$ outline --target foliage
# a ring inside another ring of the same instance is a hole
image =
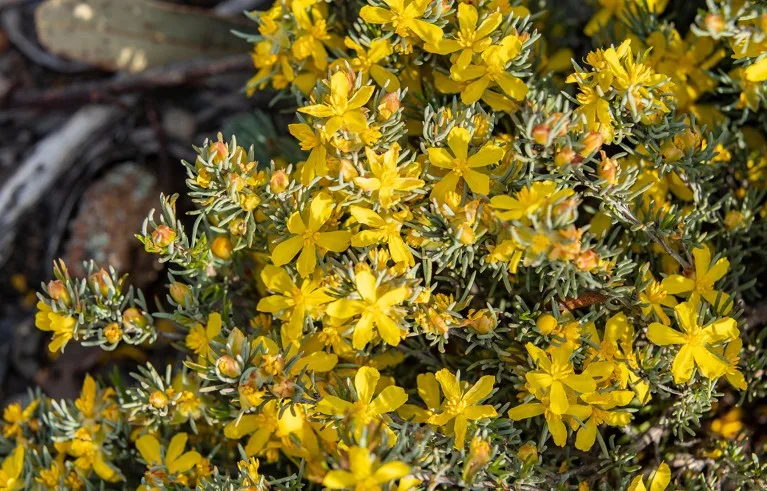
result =
[[[80,399],[57,402],[35,393],[26,409],[14,404],[5,410],[5,457],[0,478],[5,488],[288,489],[323,486],[330,489],[692,489],[766,487],[764,453],[738,404],[756,405],[764,396],[765,331],[741,314],[760,299],[765,266],[766,158],[767,7],[755,1],[711,0],[696,13],[684,2],[647,1],[599,2],[590,21],[576,22],[581,6],[542,2],[402,0],[341,1],[281,0],[267,11],[249,13],[260,34],[244,35],[252,44],[256,72],[246,91],[275,90],[279,100],[296,100],[296,121],[288,129],[305,154],[258,163],[255,155],[272,155],[274,148],[243,148],[234,136],[204,142],[186,168],[192,223],[176,215],[176,196],[162,197],[160,214],[148,218],[138,238],[169,270],[168,294],[157,313],[122,278],[91,265],[89,278],[71,278],[62,264],[40,298],[37,327],[52,332],[51,352],[75,342],[112,349],[121,343],[142,344],[168,338],[180,355],[165,369],[139,365],[131,381],[86,379]],[[562,45],[567,38],[595,48],[580,55]],[[172,322],[172,330],[157,330],[159,320]]]

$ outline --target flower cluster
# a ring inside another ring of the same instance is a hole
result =
[[[275,90],[296,100],[296,121],[286,129],[305,153],[301,161],[256,162],[254,152],[221,135],[198,148],[195,162],[184,162],[194,223],[190,234],[176,215],[177,196],[162,197],[160,218],[150,215],[137,239],[169,269],[166,309],[151,315],[143,299],[113,274],[93,267],[88,279],[71,278],[62,264],[40,298],[37,328],[52,332],[51,352],[75,341],[107,348],[168,338],[184,359],[161,372],[149,363],[138,367],[132,381],[111,388],[88,377],[78,401],[57,403],[37,394],[29,406],[6,408],[4,438],[13,444],[0,473],[0,489],[141,485],[141,489],[294,489],[303,480],[330,489],[665,489],[669,484],[690,489],[767,480],[761,449],[746,459],[742,427],[717,418],[706,455],[692,455],[684,439],[716,416],[716,405],[732,406],[738,391],[764,391],[754,376],[763,367],[762,338],[740,314],[762,295],[755,286],[765,271],[765,120],[760,114],[767,77],[766,8],[757,2],[713,1],[691,26],[673,24],[690,13],[666,2],[602,2],[593,19],[574,30],[568,9],[544,2],[421,0],[322,1],[281,0],[266,11],[249,13],[259,28],[250,38],[257,72],[246,90]],[[581,36],[584,29],[598,46],[568,68],[559,63],[562,36]],[[658,469],[650,480],[642,470]]]

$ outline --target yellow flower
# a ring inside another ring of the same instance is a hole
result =
[[[18,445],[3,461],[0,470],[0,490],[5,491],[11,491],[24,489],[25,483],[21,476],[22,472],[24,468],[25,450],[24,446]]]
[[[367,129],[367,119],[360,109],[368,102],[375,89],[370,85],[363,86],[352,95],[353,89],[346,72],[338,71],[330,77],[330,93],[321,104],[315,104],[299,108],[298,111],[318,118],[329,118],[325,124],[325,131],[327,135],[332,135],[343,128],[349,131],[358,133]]]
[[[381,375],[377,369],[365,366],[360,368],[355,376],[354,383],[356,394],[356,402],[350,402],[332,395],[326,395],[316,404],[315,409],[318,413],[338,417],[351,417],[355,431],[355,435],[359,436],[370,423],[376,422],[382,425],[387,433],[391,433],[386,424],[386,414],[397,410],[407,401],[408,397],[404,390],[400,387],[390,385],[382,389],[378,395],[374,398],[375,391]],[[394,435],[392,433],[390,443],[393,444]]]
[[[712,379],[724,375],[727,370],[727,365],[708,349],[707,344],[737,338],[739,334],[737,323],[734,319],[727,317],[714,321],[702,327],[698,324],[698,304],[694,301],[680,303],[675,308],[675,315],[682,332],[678,331],[659,323],[652,323],[648,328],[647,337],[652,343],[660,346],[673,345],[682,345],[673,362],[672,367],[675,383],[680,384],[687,382],[692,375],[693,369],[697,365],[704,377]]]
[[[188,437],[187,433],[181,433],[174,434],[163,457],[161,450],[161,443],[154,435],[146,434],[139,438],[136,442],[136,448],[149,468],[164,465],[171,474],[175,474],[184,473],[192,469],[203,457],[197,452],[193,451],[184,452]]]
[[[712,267],[711,262],[711,252],[708,247],[703,246],[693,249],[695,272],[693,278],[688,278],[677,274],[671,275],[664,279],[662,285],[667,292],[675,295],[683,293],[690,293],[702,296],[711,306],[717,306],[720,313],[727,314],[732,308],[733,304],[729,301],[730,295],[724,292],[714,289],[714,283],[723,277],[729,269],[729,261],[725,258],[720,258]]]
[[[355,282],[360,299],[339,299],[328,306],[327,313],[333,317],[345,319],[359,315],[361,316],[354,328],[353,340],[353,347],[359,350],[364,348],[373,338],[373,327],[377,328],[378,333],[387,344],[394,346],[398,345],[403,335],[403,330],[398,326],[396,309],[397,305],[402,303],[409,297],[409,289],[405,287],[398,287],[390,289],[384,286],[377,287],[376,279],[371,272],[364,270],[357,273],[355,277]]]
[[[348,248],[350,241],[351,233],[344,230],[320,232],[320,230],[330,217],[335,206],[332,197],[323,191],[313,199],[304,214],[308,214],[308,218],[302,218],[301,213],[295,211],[288,220],[288,231],[294,236],[276,245],[272,253],[272,260],[275,266],[282,266],[291,262],[296,255],[301,252],[297,264],[297,270],[302,277],[306,277],[315,270],[317,258],[317,246],[335,252],[341,252]]]
[[[119,482],[122,478],[118,470],[111,465],[108,461],[108,457],[101,446],[105,438],[104,431],[100,431],[99,424],[92,428],[95,433],[91,433],[88,429],[84,427],[77,430],[71,442],[67,442],[66,450],[68,454],[76,458],[75,464],[78,469],[88,473],[91,469],[101,479],[108,482]]]
[[[610,411],[617,406],[624,406],[631,402],[635,395],[633,391],[625,390],[615,390],[607,393],[599,393],[595,392],[581,395],[581,399],[591,406],[592,410],[589,417],[579,429],[577,433],[575,445],[579,450],[586,451],[590,450],[595,442],[599,424],[605,424],[612,426],[626,426],[631,420],[631,413],[622,411]]]
[[[220,313],[214,312],[209,314],[205,328],[197,322],[191,329],[185,340],[186,346],[199,356],[201,361],[207,361],[213,353],[209,343],[218,336],[222,328],[222,319]]]
[[[747,389],[748,385],[743,374],[739,369],[740,355],[742,348],[742,338],[737,338],[728,343],[726,348],[716,350],[717,354],[723,357],[727,362],[727,368],[725,374],[724,374],[730,384],[737,389],[742,391]]]
[[[73,338],[75,329],[77,322],[75,318],[52,312],[51,307],[40,300],[37,305],[39,310],[35,317],[35,324],[37,328],[43,331],[52,331],[54,334],[52,341],[47,345],[50,352],[63,351],[67,343]]]
[[[410,466],[400,461],[393,461],[380,464],[367,448],[356,446],[348,448],[349,470],[332,470],[325,475],[322,484],[329,489],[351,489],[359,491],[378,491],[382,489],[380,485],[406,476],[410,471]]]
[[[318,70],[324,71],[328,66],[327,52],[323,43],[327,43],[331,41],[331,37],[327,31],[327,23],[325,18],[323,18],[318,9],[305,9],[305,2],[294,2],[292,6],[292,12],[297,24],[301,31],[299,36],[291,47],[293,55],[299,60],[305,59],[311,56],[313,63]]]
[[[671,480],[671,472],[669,466],[664,462],[662,462],[651,479],[649,491],[661,491],[665,490]],[[647,491],[647,488],[644,483],[641,474],[633,479],[630,484],[627,491]]]
[[[431,164],[437,167],[450,170],[438,183],[433,186],[431,196],[443,201],[448,192],[454,191],[462,178],[474,193],[485,195],[489,193],[489,176],[474,169],[487,166],[497,162],[503,157],[504,152],[500,147],[487,143],[474,154],[469,157],[468,152],[471,135],[465,128],[455,127],[448,133],[447,142],[452,154],[443,148],[428,148],[428,154]]]
[[[435,376],[441,387],[445,397],[441,407],[441,412],[432,416],[428,422],[437,426],[444,426],[454,419],[455,448],[460,449],[464,447],[468,421],[497,417],[497,413],[493,405],[476,405],[491,394],[496,377],[490,375],[481,377],[479,381],[467,391],[463,391],[456,376],[446,369],[440,369]]]
[[[429,420],[433,416],[441,405],[442,400],[438,383],[434,373],[425,373],[417,375],[417,386],[418,394],[426,405],[426,409],[410,404],[405,404],[398,410],[398,414],[404,419],[416,423],[423,423]]]
[[[357,57],[352,59],[349,63],[355,71],[360,71],[368,75],[381,87],[385,87],[387,92],[391,92],[399,90],[400,84],[395,74],[388,69],[383,67],[380,62],[386,62],[386,58],[392,54],[392,50],[390,42],[386,39],[379,39],[373,40],[367,50],[358,43],[347,37],[344,41],[345,45],[356,52]]]
[[[459,3],[458,12],[459,31],[454,39],[440,39],[437,43],[428,44],[424,47],[426,51],[445,55],[460,51],[461,52],[455,64],[460,67],[464,67],[470,64],[475,53],[482,53],[492,45],[492,40],[491,36],[504,18],[500,12],[494,12],[487,16],[478,27],[478,11],[474,6],[466,3]]]
[[[583,421],[587,419],[590,415],[592,410],[590,406],[586,406],[573,403],[569,403],[566,411],[562,414],[558,414],[551,410],[548,397],[544,397],[541,402],[524,403],[509,410],[508,413],[509,418],[515,421],[535,417],[540,415],[544,415],[548,429],[551,434],[556,445],[562,447],[565,445],[567,438],[567,428],[563,420],[567,417],[573,416]]]
[[[515,35],[508,35],[497,44],[488,47],[481,55],[482,64],[465,66],[454,65],[451,69],[451,78],[457,82],[471,82],[461,91],[461,99],[464,104],[472,104],[478,101],[493,84],[497,84],[507,96],[518,101],[523,100],[527,94],[528,87],[522,80],[506,72],[506,65],[519,54],[522,44],[520,39]]]
[[[401,237],[401,229],[408,212],[404,211],[382,216],[369,209],[358,206],[350,206],[350,213],[359,223],[373,228],[371,229],[363,230],[351,237],[351,244],[355,247],[365,247],[380,243],[386,243],[392,258],[397,263],[403,262],[410,266],[414,265],[414,259],[409,249]]]
[[[385,26],[391,25],[391,30],[401,37],[406,37],[412,34],[424,41],[432,44],[437,43],[443,36],[442,29],[421,19],[432,0],[384,0],[389,9],[379,7],[365,6],[360,10],[360,18],[371,24],[381,24]]]
[[[311,152],[301,168],[301,185],[308,186],[315,177],[323,177],[328,174],[327,159],[327,150],[325,145],[328,139],[324,130],[315,133],[310,125],[304,123],[288,124],[288,130],[299,142],[302,150]]]
[[[21,438],[23,429],[21,428],[31,422],[33,417],[40,402],[40,399],[34,399],[22,410],[20,403],[10,403],[3,411],[3,418],[6,423],[3,428],[3,436],[6,438]]]
[[[647,317],[652,311],[656,314],[659,320],[664,324],[670,324],[670,319],[663,309],[664,306],[674,308],[677,304],[676,299],[666,290],[664,285],[668,285],[668,279],[665,279],[661,282],[656,281],[652,274],[648,269],[645,274],[644,280],[648,282],[644,289],[639,295],[639,299],[643,303],[642,312]]]
[[[364,149],[373,177],[354,177],[354,183],[366,192],[377,193],[377,199],[383,208],[387,209],[398,202],[401,194],[423,187],[425,182],[415,178],[405,177],[401,175],[402,170],[397,167],[399,157],[400,147],[395,143],[382,155],[378,155],[370,148]]]
[[[520,190],[515,197],[504,195],[495,196],[491,198],[491,206],[496,210],[495,214],[502,220],[520,220],[525,224],[530,224],[534,214],[541,209],[562,199],[574,195],[574,190],[567,188],[556,191],[557,184],[552,181],[540,181],[532,184]]]
[[[303,413],[300,407],[294,407],[281,411],[276,400],[270,400],[263,406],[258,414],[247,414],[227,425],[224,429],[224,435],[230,439],[239,439],[246,435],[251,435],[245,447],[246,456],[251,456],[260,454],[266,450],[270,441],[273,437],[279,440],[288,440],[291,435],[299,435],[303,428],[305,421]]]
[[[767,81],[767,57],[762,57],[753,64],[749,66],[745,69],[745,79],[751,82],[762,82]]]
[[[537,390],[542,389],[549,389],[550,405],[551,411],[559,415],[567,413],[569,405],[569,399],[565,387],[566,386],[578,393],[588,393],[596,390],[596,383],[593,378],[586,374],[576,374],[571,360],[573,352],[572,346],[564,345],[551,348],[549,354],[542,350],[527,342],[526,349],[540,370],[526,372],[526,379],[530,387]]]
[[[270,265],[266,265],[261,273],[261,277],[265,285],[269,290],[279,294],[261,298],[257,306],[257,311],[275,314],[283,311],[290,319],[286,325],[287,331],[283,334],[292,340],[298,339],[302,333],[305,319],[307,315],[313,315],[318,307],[333,300],[325,291],[318,279],[303,279],[300,289],[296,284],[285,269]]]

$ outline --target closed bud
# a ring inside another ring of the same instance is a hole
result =
[[[585,271],[590,271],[594,269],[599,263],[599,259],[597,255],[594,251],[590,249],[579,254],[575,260],[575,264],[580,270]]]
[[[286,172],[282,170],[276,170],[272,175],[270,179],[270,188],[272,193],[278,194],[283,192],[286,190],[289,183],[289,178]]]
[[[531,133],[533,140],[537,143],[541,145],[545,145],[548,141],[550,132],[549,126],[545,124],[539,124],[534,126]]]
[[[164,248],[171,244],[175,240],[176,236],[176,231],[170,227],[165,224],[160,225],[152,232],[151,237],[152,241],[157,247]]]
[[[211,144],[209,150],[211,155],[215,153],[211,161],[219,165],[226,161],[228,154],[228,148],[226,144],[222,141],[218,141]]]
[[[464,464],[463,474],[462,476],[464,481],[470,482],[476,473],[480,471],[490,460],[492,452],[492,448],[488,442],[478,437],[474,437],[470,443],[469,455]]]
[[[341,159],[339,169],[339,176],[346,182],[350,182],[355,178],[360,176],[357,170],[354,166],[351,160],[347,159]]]
[[[216,363],[216,367],[219,373],[225,377],[230,378],[235,378],[239,377],[241,373],[241,369],[238,362],[230,356],[224,355],[218,359]]]
[[[383,120],[387,120],[395,113],[399,110],[400,106],[400,102],[399,95],[395,92],[389,92],[381,98],[381,101],[377,109],[379,114]]]
[[[604,141],[603,137],[600,133],[596,132],[591,132],[584,138],[583,143],[583,147],[581,151],[581,155],[586,156],[591,154],[600,148]]]
[[[465,223],[461,223],[457,228],[457,238],[459,242],[466,245],[470,245],[476,243],[476,235],[473,229],[469,224]]]
[[[469,313],[468,325],[475,331],[481,334],[486,334],[494,330],[497,324],[496,320],[486,308],[478,311]]]
[[[256,209],[262,200],[256,195],[251,193],[242,193],[240,196],[240,206],[243,210],[247,212],[251,212]]]
[[[558,323],[555,317],[549,314],[544,314],[539,316],[536,322],[536,327],[543,335],[548,335],[554,331],[557,327]]]
[[[233,247],[231,242],[228,237],[224,236],[217,236],[212,242],[210,247],[213,255],[220,259],[226,260],[230,259],[233,252]]]
[[[122,314],[123,322],[130,325],[140,328],[146,327],[147,323],[146,319],[141,311],[132,307],[125,310]]]
[[[187,301],[191,299],[191,290],[189,286],[185,284],[178,282],[172,282],[169,288],[169,292],[172,299],[177,303],[181,305],[186,305]]]
[[[156,390],[150,394],[149,398],[149,402],[154,408],[159,409],[165,408],[168,404],[169,400],[167,395],[162,391]]]
[[[709,31],[715,33],[721,33],[724,29],[725,24],[724,20],[719,14],[709,13],[705,18],[704,22]]]
[[[100,270],[94,273],[89,276],[89,283],[97,288],[99,292],[102,296],[106,296],[110,287],[113,285],[112,279],[104,268],[101,268]]]
[[[54,300],[62,303],[67,306],[71,306],[71,297],[67,289],[65,284],[60,280],[52,280],[47,284],[48,295]]]
[[[228,228],[230,233],[235,236],[242,236],[246,234],[247,230],[247,226],[245,221],[240,217],[232,219],[229,223]]]
[[[560,167],[562,167],[571,163],[576,154],[572,148],[567,147],[558,152],[555,157],[555,164]]]
[[[743,214],[739,211],[735,210],[731,210],[725,214],[724,224],[727,228],[732,231],[742,224],[745,218]]]
[[[618,167],[617,159],[607,157],[605,152],[601,151],[602,159],[598,166],[597,171],[599,178],[605,180],[609,185],[613,185],[617,183]]]
[[[537,447],[534,443],[528,442],[520,447],[517,453],[517,457],[525,463],[537,461],[538,457]]]

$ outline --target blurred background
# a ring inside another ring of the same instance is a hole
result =
[[[185,175],[180,159],[194,159],[193,147],[222,131],[227,139],[236,132],[239,144],[254,145],[260,163],[295,149],[292,140],[278,137],[292,118],[268,92],[246,97],[242,88],[255,72],[247,43],[232,32],[257,33],[257,27],[242,12],[269,8],[271,0],[190,0],[186,1],[136,0],[0,0],[0,407],[25,396],[29,387],[38,386],[53,398],[76,396],[85,372],[104,374],[152,356],[162,357],[162,344],[148,352],[125,346],[112,353],[71,344],[62,356],[48,353],[43,333],[34,328],[36,293],[41,283],[52,278],[53,259],[62,258],[74,275],[84,275],[83,261],[93,258],[100,266],[112,266],[135,286],[143,289],[153,305],[168,277],[134,238],[148,212],[159,205],[159,195],[183,192]]]

